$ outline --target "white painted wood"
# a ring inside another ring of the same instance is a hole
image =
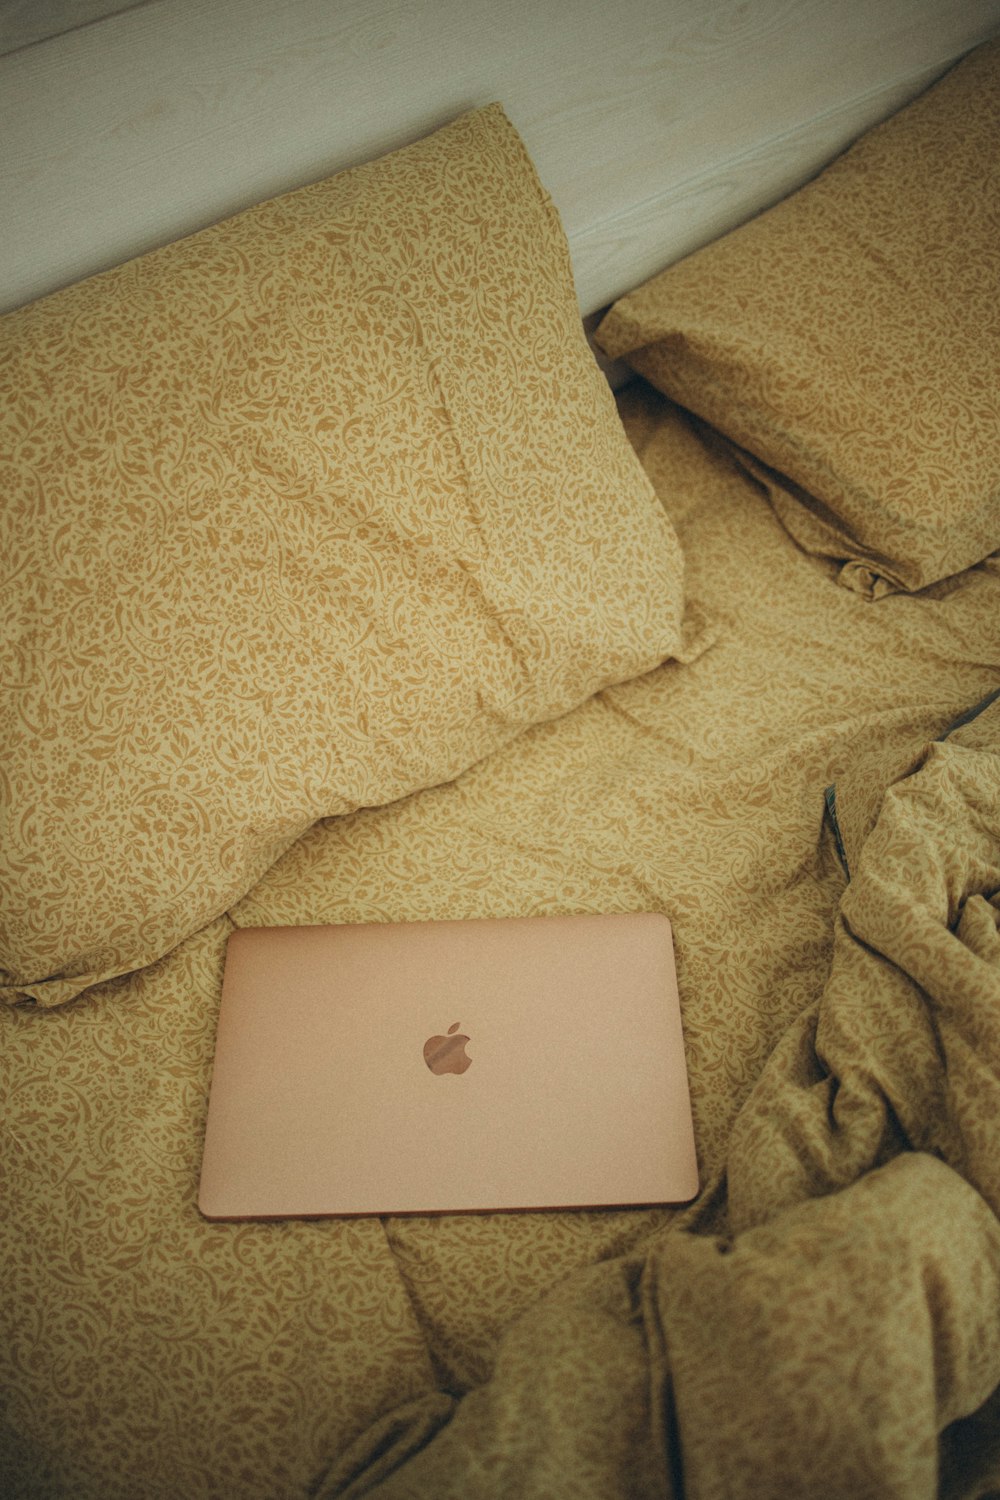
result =
[[[0,56],[91,23],[139,4],[156,3],[156,0],[0,0]]]
[[[937,66],[916,77],[911,75],[808,121],[780,136],[750,145],[745,152],[666,185],[662,191],[608,219],[577,231],[572,240],[577,289],[582,307],[601,306],[607,288],[615,282],[622,266],[628,266],[629,286],[638,285],[659,270],[690,253],[776,202],[814,175],[858,135],[899,108],[935,80],[941,71]]]
[[[413,140],[464,110],[499,98],[522,134],[568,228],[583,311],[602,305],[671,259],[748,216],[811,174],[869,124],[919,90],[953,59],[1000,28],[1000,0],[636,0],[154,0],[0,58],[0,307],[9,307],[202,226],[259,200]]]

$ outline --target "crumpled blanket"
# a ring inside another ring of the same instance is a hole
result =
[[[871,808],[868,775],[861,823],[837,800],[852,837],[851,877],[839,907],[830,975],[821,999],[787,1029],[736,1121],[725,1170],[699,1201],[638,1252],[580,1270],[530,1308],[506,1333],[490,1381],[457,1399],[437,1392],[389,1415],[316,1481],[318,1497],[425,1497],[605,1500],[681,1496],[694,1500],[816,1500],[922,1500],[1000,1495],[1000,702],[942,741],[925,746]]]

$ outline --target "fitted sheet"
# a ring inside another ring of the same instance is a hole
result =
[[[928,742],[1000,683],[1000,566],[995,558],[920,594],[869,601],[836,585],[836,566],[802,553],[722,443],[639,382],[618,397],[628,432],[681,538],[686,560],[688,658],[606,691],[561,719],[534,729],[446,785],[313,827],[234,909],[143,973],[112,982],[52,1013],[0,1010],[3,1165],[0,1489],[15,1496],[190,1497],[362,1493],[391,1471],[390,1493],[438,1494],[458,1443],[465,1494],[491,1494],[490,1464],[553,1405],[552,1390],[569,1378],[590,1395],[588,1431],[553,1479],[520,1444],[516,1493],[641,1493],[671,1472],[664,1441],[625,1445],[638,1456],[627,1473],[603,1423],[622,1436],[623,1392],[650,1388],[650,1364],[620,1347],[621,1325],[646,1348],[672,1322],[649,1315],[651,1287],[681,1285],[677,1258],[701,1255],[738,1230],[764,1233],[774,1211],[768,1184],[745,1172],[733,1203],[732,1152],[754,1152],[745,1107],[789,1047],[799,1047],[831,977],[847,880],[825,821],[824,790],[872,750]],[[628,910],[663,909],[673,922],[703,1192],[692,1208],[234,1225],[204,1223],[194,1205],[225,941],[233,926]],[[887,1191],[917,1208],[939,1192],[905,1161]],[[708,1276],[687,1312],[688,1347],[708,1328],[719,1289]],[[739,1363],[732,1344],[714,1358],[720,1387]],[[855,1221],[847,1193],[838,1196],[843,1236]],[[571,1355],[545,1362],[559,1327]],[[797,1209],[827,1182],[788,1196]],[[703,1493],[728,1492],[708,1468]],[[782,1295],[779,1275],[758,1300]]]

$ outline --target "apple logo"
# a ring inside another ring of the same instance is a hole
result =
[[[429,1038],[423,1048],[424,1060],[432,1073],[439,1076],[446,1074],[462,1074],[471,1066],[473,1059],[467,1055],[464,1049],[470,1038],[466,1035],[458,1034],[459,1022],[455,1022],[449,1029],[447,1035],[436,1035]]]

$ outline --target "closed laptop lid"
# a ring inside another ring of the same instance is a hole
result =
[[[199,1197],[201,1212],[211,1218],[349,1215],[652,1204],[687,1201],[697,1193],[698,1181],[670,924],[660,913],[242,929],[231,935],[227,952]]]

